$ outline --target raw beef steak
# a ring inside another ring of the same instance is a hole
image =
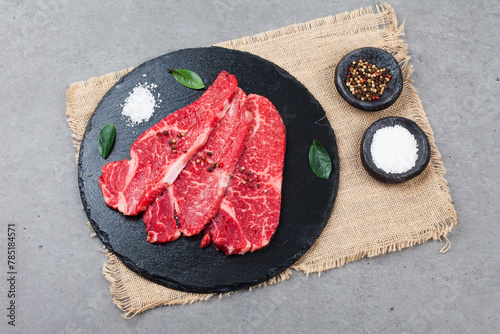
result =
[[[217,249],[224,251],[227,255],[234,254],[242,254],[248,251],[254,251],[267,245],[278,225],[280,215],[282,178],[286,138],[286,130],[280,115],[270,101],[264,97],[256,95],[249,95],[247,100],[246,109],[252,113],[253,118],[249,130],[250,134],[242,155],[233,173],[234,177],[232,178],[224,196],[218,213],[206,227],[201,247],[207,246],[212,239]]]
[[[179,237],[180,231],[187,236],[198,234],[214,215],[216,214],[230,178],[230,174],[233,170],[244,148],[245,141],[251,119],[251,114],[245,108],[246,95],[241,89],[237,88],[230,100],[230,107],[226,114],[216,125],[207,142],[187,164],[172,186],[168,187],[146,210],[143,218],[148,234],[148,241],[158,243],[173,241]],[[174,202],[179,224],[179,231],[177,228],[174,216]]]
[[[200,233],[204,227],[217,212],[229,182],[231,174],[243,151],[252,115],[245,108],[246,95],[241,89],[237,88],[231,100],[231,107],[217,125],[205,145],[188,163],[174,183],[173,188],[173,196],[175,200],[175,208],[179,223],[179,229],[183,235],[190,236]]]
[[[205,144],[216,123],[225,113],[229,106],[228,102],[237,86],[237,78],[223,70],[214,82],[200,98],[190,105],[183,108],[168,116],[149,129],[134,142],[130,150],[130,160],[112,162],[103,166],[99,182],[106,204],[111,207],[117,209],[126,215],[135,215],[145,210],[148,206],[167,186],[172,184],[186,164],[199,148]]]

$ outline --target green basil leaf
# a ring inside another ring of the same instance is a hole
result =
[[[309,150],[309,160],[310,166],[315,175],[321,178],[328,179],[332,170],[332,163],[330,157],[328,153],[321,143],[315,139],[314,139],[312,144]]]
[[[201,89],[205,87],[202,80],[200,76],[194,72],[184,69],[168,69],[168,70],[174,77],[178,82],[185,86],[189,88],[196,89]]]
[[[101,130],[101,131],[98,138],[98,150],[101,156],[105,159],[107,158],[109,154],[114,143],[116,132],[115,126],[111,123],[107,125]]]

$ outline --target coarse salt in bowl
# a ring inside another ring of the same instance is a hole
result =
[[[363,165],[369,174],[380,181],[388,183],[400,183],[413,178],[421,173],[425,169],[429,162],[430,158],[430,145],[427,137],[420,127],[414,122],[408,119],[400,117],[387,117],[374,122],[366,131],[361,144],[361,158]]]
[[[418,145],[414,136],[404,127],[398,124],[394,126],[389,126],[378,129],[373,136],[371,146],[371,157],[377,167],[388,173],[396,173],[400,174],[408,171],[415,166],[416,161],[418,157]]]

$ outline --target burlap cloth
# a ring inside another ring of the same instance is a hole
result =
[[[340,160],[340,182],[338,194],[332,215],[325,229],[313,247],[299,260],[291,268],[307,274],[324,271],[363,257],[371,257],[419,244],[431,239],[440,240],[457,224],[456,215],[444,176],[445,170],[433,137],[433,133],[416,90],[410,82],[412,70],[403,37],[403,25],[398,25],[395,11],[385,3],[374,8],[367,8],[294,25],[248,37],[222,43],[218,46],[250,52],[278,64],[302,82],[322,105],[336,135]],[[425,132],[430,139],[432,153],[430,163],[421,175],[403,184],[391,185],[380,183],[368,175],[360,161],[360,142],[364,132],[372,122],[387,116],[401,116],[414,120]],[[374,113],[363,112],[355,109],[341,99],[334,86],[334,67],[346,53],[364,46],[378,47],[391,52],[402,66],[404,77],[404,89],[398,101],[385,111]],[[135,274],[122,264],[113,254],[107,252],[108,261],[103,268],[105,277],[109,280],[114,301],[127,318],[157,306],[191,303],[208,299],[214,295],[189,293],[173,290],[153,283]],[[68,122],[74,134],[77,149],[88,120],[103,95],[128,69],[72,84],[67,92],[67,110]],[[288,270],[269,282],[273,284],[289,277],[292,271]]]

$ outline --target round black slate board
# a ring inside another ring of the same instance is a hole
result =
[[[405,118],[391,116],[377,120],[366,130],[361,143],[361,160],[364,167],[371,176],[382,182],[389,183],[401,183],[411,179],[421,174],[428,164],[430,160],[430,144],[427,137],[421,128],[413,121]],[[414,166],[409,170],[403,173],[388,173],[376,166],[372,158],[371,151],[371,146],[374,134],[380,129],[387,127],[393,127],[397,125],[406,128],[414,137],[417,143],[418,149],[418,156]]]
[[[334,133],[321,106],[305,87],[289,74],[274,64],[251,54],[215,47],[175,51],[144,63],[119,80],[104,96],[89,122],[81,146],[79,160],[79,183],[82,201],[88,217],[98,236],[109,250],[115,254],[131,269],[144,277],[167,287],[192,292],[225,292],[249,287],[268,280],[286,269],[301,257],[312,245],[321,233],[331,214],[337,193],[339,176],[339,163]],[[248,94],[259,94],[268,98],[281,114],[287,130],[287,137],[280,223],[268,246],[251,254],[227,256],[212,246],[200,250],[201,236],[183,237],[168,244],[152,244],[146,241],[146,234],[141,215],[128,217],[106,206],[97,182],[103,165],[107,162],[128,159],[130,146],[140,134],[169,114],[195,101],[204,92],[189,89],[181,85],[168,73],[167,68],[185,68],[196,72],[202,77],[206,86],[210,85],[222,69],[237,76],[240,87]],[[131,127],[121,113],[124,100],[138,83],[145,84],[157,84],[154,94],[161,101],[150,121]],[[308,161],[308,151],[313,139],[318,139],[325,147],[333,160],[333,172],[328,180],[317,178],[310,169]],[[112,122],[116,127],[116,142],[108,158],[104,160],[98,153],[97,140],[100,129]]]
[[[335,76],[335,85],[342,98],[351,105],[361,110],[373,112],[382,110],[391,106],[399,97],[403,88],[403,78],[401,69],[395,58],[389,53],[381,49],[370,47],[364,47],[350,52],[344,56],[336,67]],[[364,59],[375,64],[376,66],[388,69],[392,77],[387,85],[388,87],[378,100],[366,101],[362,101],[353,96],[346,84],[346,79],[353,61],[357,61],[361,59]]]

